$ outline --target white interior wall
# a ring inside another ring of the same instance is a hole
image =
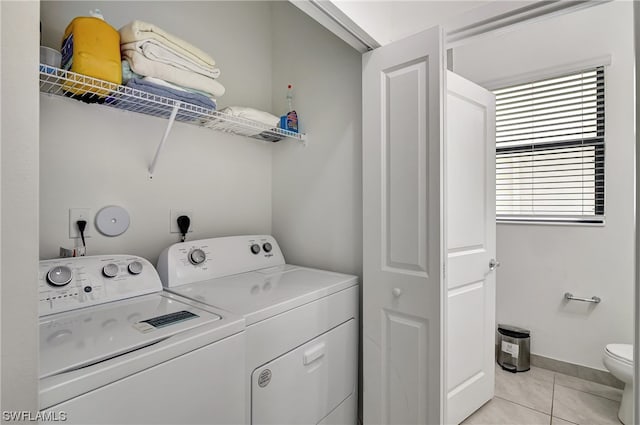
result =
[[[41,162],[40,173],[41,223],[40,254],[43,259],[57,256],[59,246],[74,244],[68,237],[68,208],[87,207],[95,212],[103,206],[115,204],[128,208],[132,225],[124,235],[110,239],[95,233],[88,240],[89,254],[125,252],[141,255],[154,262],[162,249],[179,238],[168,233],[170,208],[194,209],[196,231],[189,238],[248,233],[271,233],[279,239],[290,262],[361,275],[361,73],[360,54],[286,2],[179,2],[111,2],[104,4],[73,2],[42,2],[43,44],[56,47],[66,24],[74,17],[100,5],[107,21],[117,28],[136,18],[156,24],[212,53],[223,71],[220,80],[228,90],[219,105],[247,105],[281,114],[286,107],[285,84],[294,83],[296,90],[295,107],[301,114],[303,131],[310,132],[311,142],[307,148],[289,139],[274,145],[176,123],[152,181],[147,178],[147,168],[167,121],[65,99],[41,95]],[[181,21],[174,19],[179,12]]]
[[[294,86],[294,109],[298,112],[302,130],[309,134],[308,145],[281,143],[273,148],[273,234],[281,244],[288,262],[354,274],[361,276],[362,262],[361,75],[361,55],[355,50],[295,7],[285,2],[276,2],[273,7],[273,109],[281,114],[287,109],[286,88],[289,83]]]
[[[39,10],[37,2],[29,1],[17,2],[1,1],[0,5],[1,75],[1,144],[0,155],[1,207],[1,266],[0,317],[2,341],[0,355],[0,401],[1,411],[35,411],[37,407],[37,385],[38,369],[37,346],[38,342],[36,286],[29,283],[37,281],[38,241],[38,95],[37,53],[39,41],[37,31]]]
[[[91,208],[94,215],[103,206],[120,205],[128,209],[132,222],[127,232],[116,238],[105,237],[96,232],[87,241],[89,254],[124,252],[140,255],[154,262],[163,248],[179,240],[178,235],[169,233],[171,207],[194,210],[194,232],[187,237],[193,239],[228,235],[271,232],[271,144],[177,123],[170,134],[152,180],[148,178],[147,170],[168,121],[66,99],[41,95],[40,207],[41,215],[40,255],[43,259],[58,256],[59,246],[73,246],[75,241],[68,238],[68,208]],[[76,16],[86,16],[90,9],[100,7],[107,21],[117,29],[134,19],[150,22],[196,45],[213,56],[222,71],[220,81],[228,91],[219,101],[219,106],[242,105],[269,111],[271,107],[271,31],[269,2],[112,2],[105,3],[68,1],[59,2],[48,1],[40,3],[44,45],[57,47],[67,24]]]
[[[634,353],[634,363],[635,365],[633,377],[635,383],[640,382],[640,368],[636,366],[640,363],[640,347],[637,345],[640,340],[640,307],[640,269],[638,259],[638,253],[640,253],[640,236],[637,231],[640,229],[640,216],[637,214],[640,209],[640,174],[636,169],[635,206],[635,236],[636,240],[634,260],[635,259],[635,310],[634,318],[635,328],[634,336],[635,340]],[[640,163],[640,134],[638,130],[638,125],[640,122],[640,4],[634,1],[634,38],[635,60],[635,97],[636,147],[635,156],[636,164]],[[634,415],[633,419],[634,423],[640,423],[640,393],[637,388],[634,391]]]
[[[493,37],[487,37],[454,49],[454,72],[481,84],[509,78],[534,71],[566,66],[603,55],[611,55],[611,65],[605,68],[606,133],[605,194],[606,225],[602,227],[501,224],[497,225],[497,255],[502,264],[497,275],[497,322],[522,326],[532,330],[532,353],[604,370],[601,360],[603,347],[610,342],[631,343],[633,339],[634,217],[634,107],[633,82],[634,74],[632,2],[617,1],[544,21],[520,26],[515,30]],[[603,302],[596,306],[578,302],[564,303],[562,296],[567,290],[578,296],[600,296]]]
[[[437,25],[444,25],[448,23],[454,18],[467,13],[475,14],[477,9],[479,11],[493,1],[488,0],[458,0],[454,1],[442,0],[426,0],[421,1],[411,0],[380,0],[370,1],[334,0],[333,4],[348,16],[369,35],[382,45],[386,45],[390,43],[412,35]],[[515,1],[500,0],[500,3],[509,3],[509,7],[520,7],[523,1]]]
[[[140,20],[154,24],[198,47],[212,56],[221,70],[220,81],[228,91],[219,100],[219,107],[235,105],[249,106],[268,111],[271,107],[271,46],[270,1],[108,1],[72,1],[41,1],[42,45],[59,48],[66,26],[77,16],[87,16],[90,10],[99,8],[110,25],[117,29],[134,20]]]
[[[276,2],[272,9],[273,35],[273,110],[281,114],[287,110],[286,88],[289,83],[294,86],[294,108],[299,114],[301,129],[310,137],[307,146],[294,143],[280,143],[274,146],[273,155],[272,232],[281,245],[287,262],[362,276],[362,106],[361,54],[294,6],[286,2]],[[361,418],[362,400],[359,396],[359,410]]]

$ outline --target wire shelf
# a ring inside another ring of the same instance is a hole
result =
[[[170,119],[175,114],[175,121],[182,122],[223,132],[274,142],[287,138],[303,141],[307,138],[305,134],[292,132],[251,120],[233,116],[195,105],[124,86],[46,65],[40,63],[40,92],[53,95],[73,98],[88,103],[93,103],[146,115]]]

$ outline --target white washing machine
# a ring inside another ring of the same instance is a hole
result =
[[[247,414],[252,424],[294,425],[303,424],[355,424],[357,415],[358,311],[358,281],[356,276],[347,275],[286,264],[277,242],[270,236],[233,236],[180,243],[170,246],[159,256],[158,271],[167,291],[243,316],[246,321],[246,382],[250,389],[247,395]]]
[[[50,421],[66,419],[65,423],[142,424],[246,424],[245,405],[245,339],[243,318],[208,306],[198,308],[197,303],[164,292],[156,270],[147,260],[136,256],[114,255],[73,258],[41,261],[39,266],[40,372],[39,404],[41,417]]]

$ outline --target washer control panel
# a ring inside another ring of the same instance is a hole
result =
[[[50,314],[57,313],[161,291],[163,286],[155,269],[146,259],[140,257],[127,255],[105,255],[57,259],[40,261],[39,270],[39,315],[44,316]]]
[[[157,268],[164,286],[171,287],[260,269],[285,264],[283,255],[275,239],[268,235],[251,235],[249,236],[237,236],[216,238],[191,241],[175,244],[164,250],[159,257]]]

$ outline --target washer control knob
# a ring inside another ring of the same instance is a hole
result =
[[[272,251],[272,245],[268,242],[267,242],[263,244],[263,250],[268,253]]]
[[[53,286],[59,287],[64,286],[71,282],[72,278],[72,271],[69,267],[65,266],[56,266],[49,270],[46,277],[49,284]]]
[[[86,294],[87,292],[87,294],[92,292],[92,287],[90,286],[85,286],[83,289]]]
[[[117,276],[119,269],[118,265],[114,263],[110,263],[106,265],[105,265],[102,270],[103,275],[108,278],[113,278]]]
[[[250,248],[251,252],[256,255],[260,253],[261,249],[260,245],[256,244],[252,244]]]
[[[198,265],[203,263],[206,259],[206,255],[204,251],[202,249],[196,248],[198,249],[194,249],[190,252],[188,257],[190,262],[194,265]]]
[[[134,261],[130,263],[129,262],[128,269],[129,273],[136,275],[140,274],[143,270],[143,264],[139,261]]]

